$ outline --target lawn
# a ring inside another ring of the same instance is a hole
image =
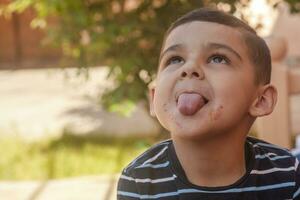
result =
[[[1,139],[0,144],[0,180],[38,180],[78,176],[91,175],[110,174],[119,173],[132,159],[159,140],[157,137],[137,138],[121,138],[108,137],[86,138],[68,135],[65,135],[58,139],[32,143],[27,143],[18,139]]]

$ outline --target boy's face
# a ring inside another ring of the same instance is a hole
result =
[[[243,121],[249,117],[249,108],[256,95],[258,87],[255,83],[254,68],[249,59],[247,49],[241,32],[234,28],[227,26],[215,23],[194,21],[177,27],[168,35],[162,50],[155,90],[152,91],[152,111],[157,117],[161,124],[174,135],[181,137],[197,138],[232,131],[241,125]]]

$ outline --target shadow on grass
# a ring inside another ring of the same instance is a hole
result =
[[[144,136],[118,137],[99,134],[89,134],[88,136],[76,135],[66,132],[59,138],[50,141],[43,147],[42,151],[47,155],[47,178],[50,179],[63,176],[72,176],[77,173],[73,173],[70,171],[79,171],[79,173],[87,173],[91,172],[92,174],[97,173],[120,173],[121,169],[127,165],[132,159],[155,143],[166,138],[168,135]],[[57,172],[65,171],[61,166],[63,163],[67,169],[69,165],[70,172],[66,171],[66,175],[62,175]],[[96,167],[99,166],[98,170],[89,165],[93,165],[93,160]],[[84,170],[86,164],[90,170]],[[74,166],[70,166],[72,162]]]
[[[52,140],[47,146],[47,150],[54,150],[59,148],[62,146],[78,149],[82,148],[85,144],[100,145],[112,146],[135,145],[140,144],[149,145],[156,141],[157,141],[157,137],[117,137],[113,136],[101,135],[102,134],[92,136],[92,135],[85,136],[77,135],[71,133],[65,132],[60,138]]]

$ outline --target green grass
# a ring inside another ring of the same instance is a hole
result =
[[[26,143],[17,139],[1,139],[0,144],[0,150],[1,154],[0,159],[0,180],[37,180],[68,177],[76,176],[108,174],[119,173],[132,159],[159,140],[156,138],[114,138],[110,137],[86,138],[68,135],[65,135],[59,139],[33,143]]]

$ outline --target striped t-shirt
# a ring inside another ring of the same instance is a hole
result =
[[[168,140],[160,143],[152,147],[128,165],[123,171],[118,183],[118,188],[117,195],[119,200],[150,199],[175,200],[234,200],[238,199],[261,200],[275,200],[300,199],[300,172],[298,160],[286,150],[276,146],[251,137],[247,137],[245,145],[246,163],[246,174],[236,182],[228,186],[220,187],[203,187],[195,185],[189,182],[179,161],[176,155],[172,140]]]

